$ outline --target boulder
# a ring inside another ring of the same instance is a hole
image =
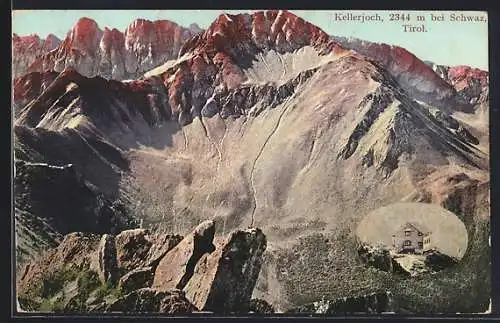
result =
[[[363,262],[368,265],[383,271],[392,272],[393,270],[392,256],[390,255],[389,250],[381,246],[373,246],[366,244],[361,244],[358,248],[358,253]]]
[[[117,264],[120,271],[124,273],[134,269],[138,267],[142,267],[147,258],[152,245],[147,236],[150,233],[145,229],[135,229],[131,230],[125,230],[116,236],[115,241],[117,256]]]
[[[198,261],[203,255],[214,251],[213,239],[215,234],[215,223],[211,220],[207,220],[199,225],[194,231],[185,238],[164,256],[160,261],[156,269],[152,287],[162,291],[166,291],[183,288],[191,277]]]
[[[431,270],[436,271],[442,270],[447,267],[451,266],[457,263],[458,261],[452,257],[451,257],[436,250],[429,252],[426,256],[424,261],[425,265],[431,269]]]
[[[149,235],[149,240],[153,243],[149,250],[145,266],[150,266],[156,268],[159,263],[163,257],[181,241],[182,241],[183,237],[179,235],[173,235],[162,233],[153,233]]]
[[[153,281],[154,275],[153,267],[146,267],[142,268],[138,268],[131,271],[120,278],[118,286],[123,291],[127,293],[141,288],[150,287]]]
[[[142,313],[147,312],[156,312],[172,314],[181,314],[190,313],[197,310],[185,297],[182,291],[177,290],[166,292],[160,291],[150,288],[141,288],[143,289],[136,290],[120,298],[112,303],[106,308],[106,312],[138,312]]]
[[[98,267],[97,271],[99,278],[103,283],[110,282],[115,285],[118,275],[118,267],[116,254],[115,241],[114,236],[104,234],[101,238],[97,251]]]
[[[204,254],[198,262],[191,277],[184,288],[187,298],[198,308],[204,311],[208,310],[218,314],[239,313],[248,312],[251,298],[262,264],[262,256],[267,244],[265,236],[260,229],[235,230],[213,253]]]
[[[425,257],[421,255],[408,254],[406,255],[398,255],[394,257],[394,268],[399,272],[407,276],[415,276],[428,273],[431,270],[426,265],[424,261]]]

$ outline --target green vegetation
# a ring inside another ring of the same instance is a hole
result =
[[[324,299],[331,300],[344,297],[358,296],[386,290],[392,293],[397,308],[408,313],[436,313],[481,312],[488,308],[491,286],[491,250],[488,246],[488,239],[490,230],[488,221],[475,219],[474,223],[470,223],[467,227],[470,239],[468,251],[459,263],[434,274],[411,277],[404,277],[381,271],[363,264],[357,253],[355,238],[347,232],[338,232],[333,235],[313,234],[303,237],[292,249],[279,252],[276,259],[278,279],[285,287],[289,302],[295,307],[318,301],[317,294],[324,295]]]
[[[119,287],[115,286],[109,282],[105,282],[107,283],[102,284],[96,289],[95,293],[96,301],[102,302],[104,299],[108,297],[112,299],[117,299],[123,296],[123,292]]]
[[[78,276],[78,272],[68,267],[63,267],[62,269],[48,274],[43,280],[42,289],[39,295],[43,298],[49,298],[53,296],[58,292],[62,290],[62,289],[66,283],[75,280]]]
[[[347,296],[358,296],[381,291],[395,279],[394,275],[369,267],[363,264],[357,253],[357,245],[354,237],[351,237],[347,231],[343,232],[339,231],[336,235],[327,235],[320,233],[311,234],[300,239],[298,244],[289,250],[280,252],[277,258],[277,277],[284,285],[289,297],[288,301],[295,306],[301,306],[318,300],[317,294],[323,295],[325,299],[335,299]]]
[[[30,311],[55,312],[57,313],[66,312],[71,312],[76,313],[89,311],[87,303],[90,299],[93,304],[101,303],[106,299],[116,299],[124,295],[120,289],[109,282],[102,284],[96,272],[89,270],[79,270],[68,267],[65,267],[60,270],[46,275],[43,279],[41,286],[33,289],[27,294],[18,295],[19,302],[23,310]],[[71,293],[65,289],[71,283],[76,283],[77,290]]]

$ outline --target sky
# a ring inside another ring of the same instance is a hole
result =
[[[488,70],[488,28],[486,12],[448,11],[404,11],[405,18],[409,15],[410,20],[390,21],[391,14],[398,14],[404,12],[374,11],[302,10],[289,10],[293,13],[316,25],[331,35],[337,36],[354,37],[370,41],[401,46],[413,53],[421,59],[444,65],[467,65]],[[13,11],[12,32],[20,35],[37,34],[42,38],[51,33],[62,39],[80,17],[86,17],[94,19],[100,27],[116,28],[122,31],[135,19],[140,18],[152,20],[167,19],[187,27],[192,23],[196,23],[202,28],[207,28],[216,17],[223,13],[233,14],[244,12],[251,12],[256,10],[89,10],[21,10]],[[340,20],[347,13],[372,17],[377,13],[382,21]],[[468,21],[452,21],[453,17],[462,16],[483,17],[484,21],[480,22]],[[403,24],[409,24],[416,26],[424,25],[425,32],[405,32]],[[417,15],[423,16],[425,21],[417,21]],[[443,21],[437,21],[436,17],[442,17]]]

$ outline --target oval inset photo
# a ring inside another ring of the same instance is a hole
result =
[[[375,210],[366,215],[357,227],[356,235],[359,243],[358,252],[361,258],[366,264],[381,270],[413,276],[426,273],[436,272],[453,265],[462,259],[467,249],[468,237],[465,225],[455,214],[435,204],[415,203],[395,203]]]

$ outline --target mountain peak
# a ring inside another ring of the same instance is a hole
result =
[[[23,55],[14,60],[14,77],[20,76],[27,72],[62,71],[65,67],[72,66],[81,74],[91,77],[98,75],[119,80],[140,77],[147,71],[169,60],[177,58],[180,49],[186,40],[200,31],[198,25],[193,25],[189,28],[185,28],[173,22],[166,20],[158,20],[136,19],[122,32],[115,28],[104,27],[101,31],[96,21],[88,17],[81,17],[68,32],[62,42],[53,35],[49,35],[43,44],[37,35],[20,37],[13,33],[14,57]]]
[[[102,33],[98,25],[94,20],[87,17],[81,17],[73,27],[64,41],[63,47],[65,51],[70,51],[75,50],[79,51],[84,55],[88,54],[93,55]]]
[[[83,17],[79,18],[73,28],[84,28],[88,27],[95,28],[97,27],[98,29],[98,25],[96,21],[90,18],[86,17]]]
[[[308,45],[328,52],[340,47],[331,37],[318,27],[285,10],[269,10],[260,12],[231,15],[226,13],[219,15],[204,33],[186,44],[181,54],[187,52],[198,52],[205,51],[209,53],[218,52],[226,52],[235,58],[251,48],[258,50],[271,49],[281,53],[290,52]]]

